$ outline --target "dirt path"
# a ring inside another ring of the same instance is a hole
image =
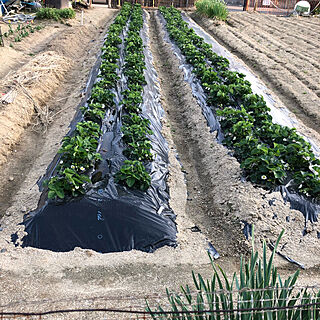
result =
[[[242,218],[255,223],[260,246],[263,238],[276,239],[289,213],[296,222],[288,226],[285,251],[295,258],[300,257],[310,268],[302,273],[300,284],[320,283],[319,268],[319,254],[313,245],[315,229],[303,240],[297,225],[303,223],[301,213],[289,210],[278,196],[275,200],[275,205],[270,207],[268,202],[276,196],[240,180],[241,172],[237,161],[228,155],[228,150],[216,143],[213,135],[209,131],[199,105],[193,97],[189,84],[184,81],[179,61],[172,51],[171,45],[164,41],[164,34],[155,12],[149,12],[148,34],[151,41],[150,48],[161,85],[161,101],[166,113],[163,119],[163,133],[169,145],[170,173],[168,183],[170,194],[170,205],[177,216],[178,248],[164,247],[151,254],[135,251],[107,254],[76,248],[73,252],[59,253],[31,248],[14,247],[10,240],[11,234],[19,229],[19,234],[23,234],[23,228],[16,225],[22,221],[24,213],[36,207],[40,194],[36,182],[44,172],[59,148],[59,143],[67,130],[75,109],[81,98],[80,94],[99,47],[98,40],[92,48],[92,60],[82,60],[79,53],[79,66],[68,77],[63,90],[58,90],[49,107],[64,110],[51,125],[46,134],[39,134],[29,130],[5,166],[2,174],[4,187],[0,193],[6,204],[6,214],[0,223],[0,281],[1,285],[0,306],[6,306],[5,310],[42,310],[78,307],[125,307],[144,306],[144,297],[153,293],[164,294],[166,287],[177,290],[181,284],[192,283],[191,269],[208,278],[212,273],[206,250],[208,240],[217,248],[221,256],[218,262],[230,275],[239,268],[239,256],[248,252],[249,245],[242,233]],[[283,276],[290,274],[297,268],[278,257],[276,261]],[[47,319],[89,319],[86,313],[65,316],[57,315]],[[128,319],[128,316],[108,315],[108,319]],[[90,314],[90,319],[101,319],[101,314]],[[7,171],[12,173],[13,180],[9,179]],[[202,232],[194,232],[196,225]]]
[[[179,70],[179,61],[174,55],[170,45],[165,42],[163,36],[162,27],[152,11],[150,23],[152,27],[152,49],[155,59],[158,63],[157,68],[161,83],[163,101],[164,107],[167,112],[173,134],[173,138],[185,172],[186,176],[188,196],[186,209],[195,220],[200,228],[210,239],[221,252],[228,257],[239,256],[239,253],[246,253],[247,246],[242,235],[239,225],[228,219],[223,218],[219,209],[210,190],[214,190],[211,163],[215,161],[216,153],[212,150],[215,146],[213,134],[210,134],[209,129],[201,112],[201,109],[196,100],[192,95],[190,87],[184,80],[184,76],[183,72]]]
[[[243,60],[265,83],[280,99],[289,109],[309,127],[320,132],[320,48],[319,40],[320,18],[286,18],[260,14],[240,12],[232,12],[227,24],[218,24],[209,19],[203,19],[193,13],[192,18],[204,28],[229,50]]]

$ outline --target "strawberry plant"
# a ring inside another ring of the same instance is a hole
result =
[[[153,156],[151,152],[151,150],[152,146],[150,141],[148,140],[144,140],[140,141],[137,141],[131,142],[127,144],[127,148],[124,150],[124,154],[128,159],[132,160],[147,161],[151,161],[153,160]]]
[[[124,123],[129,126],[133,125],[137,125],[142,126],[146,128],[149,128],[150,124],[150,120],[149,119],[145,119],[139,116],[135,113],[131,113],[128,115],[124,115],[122,120],[123,120]]]
[[[99,123],[101,123],[104,117],[106,107],[100,103],[91,103],[87,106],[89,107],[82,107],[81,109],[83,113],[85,119],[88,120]]]
[[[279,150],[276,151],[263,144],[259,144],[253,148],[250,153],[246,158],[241,164],[241,168],[242,168],[246,171],[248,176],[252,182],[271,187],[275,185],[280,185],[284,183],[287,176],[285,164],[279,157]]]
[[[151,183],[151,179],[150,176],[143,165],[142,162],[135,160],[134,161],[126,160],[121,168],[117,173],[115,177],[116,182],[124,184],[130,188],[140,189],[142,191],[146,191],[149,187]]]
[[[97,146],[98,146],[98,142],[96,138],[88,136],[82,137],[79,135],[72,137],[67,136],[63,139],[63,143],[61,149],[60,147],[59,153],[63,153],[62,159],[64,164],[70,165],[73,169],[84,171],[80,169],[82,168],[87,169],[93,166],[94,163],[99,160],[102,160],[100,154],[96,152]]]
[[[76,126],[76,130],[81,137],[88,137],[99,138],[101,133],[100,127],[97,123],[90,121],[81,121],[83,122],[79,122]]]
[[[88,176],[79,174],[73,169],[69,168],[65,168],[59,176],[52,177],[46,184],[48,188],[48,198],[53,199],[57,198],[64,199],[66,195],[71,195],[75,197],[85,193],[85,187],[86,183],[90,183],[91,182]]]
[[[151,135],[153,132],[148,127],[143,124],[133,124],[131,125],[124,125],[121,129],[123,133],[123,139],[126,143],[142,141],[147,140],[147,135]]]
[[[113,106],[114,104],[114,100],[113,100],[115,95],[110,91],[112,90],[108,90],[104,87],[100,86],[100,82],[98,82],[93,88],[91,94],[90,101],[94,103],[105,104],[103,105],[109,106]]]
[[[122,100],[122,104],[123,104],[126,111],[129,112],[135,112],[137,113],[141,111],[141,107],[140,106],[143,101],[141,94],[141,90],[130,90],[128,89],[123,92],[124,99]]]

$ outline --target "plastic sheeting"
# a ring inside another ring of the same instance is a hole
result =
[[[112,252],[136,249],[149,252],[165,245],[176,246],[176,234],[175,215],[168,205],[169,195],[167,190],[166,179],[168,172],[168,146],[161,133],[161,118],[163,111],[160,102],[159,86],[156,72],[152,63],[152,56],[148,46],[149,41],[147,33],[146,14],[144,11],[144,27],[140,34],[143,40],[145,47],[144,51],[146,64],[145,77],[148,83],[144,89],[143,95],[142,114],[151,121],[151,128],[154,133],[150,138],[155,155],[152,163],[148,164],[147,169],[151,174],[151,187],[145,192],[131,190],[114,182],[113,176],[120,168],[125,158],[122,153],[124,146],[121,140],[121,124],[122,108],[119,103],[122,99],[121,92],[127,88],[125,77],[119,73],[121,77],[118,87],[115,91],[117,107],[115,111],[109,110],[103,122],[102,129],[103,133],[100,139],[98,149],[102,156],[103,160],[92,174],[92,179],[97,181],[89,191],[81,198],[62,203],[46,200],[46,194],[44,190],[37,210],[26,215],[23,223],[28,234],[23,238],[23,246],[29,246],[56,251],[69,251],[76,247],[91,249],[100,252]],[[91,73],[86,90],[86,100],[90,96],[90,92],[95,79],[99,77],[98,70],[100,63],[100,57]],[[46,175],[41,181],[50,177],[59,160],[58,154],[49,167]],[[75,124],[81,119],[79,113],[72,122],[70,134],[74,131]],[[119,71],[124,62],[124,47],[122,43]],[[125,37],[126,29],[122,37]]]
[[[277,189],[281,192],[281,194],[284,200],[290,203],[290,208],[293,209],[298,210],[304,214],[305,215],[305,219],[306,223],[309,219],[312,223],[318,221],[318,212],[320,212],[320,205],[307,200],[302,196],[290,190],[290,187],[286,186],[281,186]]]
[[[229,60],[231,70],[240,72],[246,75],[246,80],[250,81],[253,92],[263,96],[268,106],[271,110],[271,114],[274,122],[284,126],[292,127],[296,127],[296,122],[291,119],[289,111],[284,108],[276,108],[274,100],[271,95],[267,93],[267,88],[237,59],[234,56],[218,43],[196,23],[192,20],[182,11],[182,17],[196,33],[196,34],[204,39],[208,44],[212,45],[213,51]],[[202,87],[200,82],[192,72],[193,67],[187,63],[185,58],[176,44],[170,40],[168,33],[164,27],[165,33],[165,40],[172,46],[174,53],[180,61],[180,68],[184,73],[184,79],[190,84],[193,94],[201,107],[210,130],[217,132],[217,140],[222,143],[223,137],[219,122],[211,109],[206,102],[206,95]],[[294,192],[285,186],[281,186],[280,190],[283,196],[284,200],[290,202],[291,208],[301,211],[305,217],[306,221],[316,222],[318,219],[318,213],[320,210],[320,205],[315,204]],[[297,130],[303,138],[311,144],[313,151],[318,158],[320,155],[320,150],[313,140],[302,134]],[[158,11],[158,16],[163,26],[166,26],[166,21]],[[245,229],[245,234],[248,238],[248,230]]]

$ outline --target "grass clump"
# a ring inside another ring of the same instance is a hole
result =
[[[52,19],[58,21],[62,20],[63,19],[71,19],[75,18],[75,12],[73,9],[69,8],[62,9],[50,8],[41,8],[41,9],[37,11],[36,16],[39,19]]]
[[[199,0],[195,2],[196,10],[199,14],[200,14],[205,16],[209,18],[215,18],[223,21],[227,20],[229,12],[228,11],[226,4],[223,0]]]
[[[274,264],[274,259],[279,243],[284,231],[282,231],[268,260],[267,257],[267,246],[264,242],[262,258],[259,258],[258,253],[253,248],[248,262],[241,258],[239,277],[235,272],[230,281],[227,276],[225,271],[219,266],[215,264],[210,256],[213,274],[211,279],[205,279],[199,274],[192,273],[195,287],[181,286],[181,293],[170,293],[167,288],[168,299],[171,308],[166,310],[160,306],[156,309],[152,310],[148,302],[146,311],[150,313],[152,319],[171,320],[221,320],[225,319],[232,320],[297,320],[320,319],[320,309],[317,305],[320,301],[320,291],[309,293],[308,288],[302,289],[294,288],[299,275],[299,270],[285,280],[281,278]],[[298,308],[299,303],[306,306],[302,308]],[[310,304],[315,304],[311,308]],[[252,236],[252,244],[254,240]]]

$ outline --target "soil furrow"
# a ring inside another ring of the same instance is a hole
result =
[[[310,98],[313,100],[317,108],[320,108],[320,104],[317,100],[317,92],[313,92],[310,90],[316,90],[320,87],[312,81],[305,80],[305,74],[299,71],[299,69],[292,66],[292,61],[286,60],[286,63],[283,59],[279,59],[277,55],[273,52],[267,49],[250,38],[248,40],[247,36],[240,34],[233,30],[230,30],[231,33],[250,48],[247,49],[253,51],[252,56],[256,58],[258,56],[262,59],[269,61],[269,68],[280,71],[280,73],[285,74],[291,73],[291,76],[295,78],[296,83],[296,87],[300,89],[303,93],[305,97],[301,96],[300,100],[304,102],[305,105],[309,104]],[[287,77],[290,77],[288,74]]]
[[[263,22],[258,17],[250,16],[250,19],[242,19],[242,17],[234,15],[230,20],[231,27],[235,21],[240,24],[245,28],[243,31],[248,32],[246,31],[261,29],[267,34],[272,35],[272,37],[277,36],[282,40],[286,41],[286,40],[294,42],[299,42],[297,41],[303,42],[304,46],[312,49],[318,47],[317,42],[312,40],[320,39],[318,33],[313,30],[309,30],[310,34],[304,35],[300,34],[301,30],[295,30],[298,32],[293,37],[292,33],[288,34],[288,27],[286,26],[283,27],[282,20],[274,20],[262,18]],[[290,31],[293,29],[291,27]]]
[[[183,79],[183,74],[179,69],[179,65],[177,60],[168,44],[164,42],[160,24],[153,11],[151,17],[150,23],[152,39],[152,49],[158,74],[161,80],[161,84],[163,103],[170,121],[174,139],[186,176],[188,192],[187,212],[192,215],[195,222],[222,254],[229,256],[233,256],[246,251],[246,246],[244,243],[244,238],[238,225],[230,221],[230,219],[225,220],[223,214],[216,206],[212,199],[210,192],[214,178],[208,174],[207,168],[214,160],[214,156],[210,152],[212,148],[213,135],[209,133],[208,127],[201,112],[200,108],[192,94],[191,88]]]
[[[285,35],[283,30],[277,30],[276,26],[269,25],[268,27],[272,28],[277,31],[271,34],[266,32],[265,27],[266,29],[267,25],[262,25],[258,22],[253,26],[252,21],[242,22],[242,23],[245,28],[243,31],[257,41],[256,37],[257,35],[268,41],[270,41],[275,45],[275,49],[278,49],[278,45],[288,53],[293,52],[305,61],[306,56],[309,57],[308,62],[319,69],[320,65],[318,61],[310,51],[319,49],[319,46],[312,35],[312,40],[305,39],[306,36],[301,37],[298,36],[292,37],[286,33]],[[304,48],[303,54],[292,50],[291,46],[295,44],[298,46],[302,45]],[[233,28],[238,32],[243,30],[237,30],[237,28]],[[232,18],[232,22],[236,19]],[[269,43],[265,44],[269,46]]]
[[[278,43],[274,41],[272,41],[272,37],[262,36],[258,33],[251,34],[250,33],[246,34],[255,38],[255,39],[260,38],[266,40],[269,45],[273,44],[276,49],[275,51],[271,50],[268,50],[266,46],[258,41],[248,41],[240,36],[244,43],[247,43],[252,49],[256,50],[262,54],[265,54],[271,60],[278,65],[283,67],[299,80],[307,87],[311,90],[316,90],[320,89],[319,82],[315,80],[306,78],[306,74],[300,69],[305,68],[311,71],[308,72],[317,72],[317,68],[313,68],[313,64],[305,59],[296,59],[300,56],[295,51],[291,54],[285,53],[285,48]],[[315,92],[319,97],[319,95]],[[236,35],[236,33],[233,34]]]
[[[278,41],[274,41],[273,38],[265,34],[261,29],[253,33],[247,33],[247,35],[255,39],[259,44],[262,49],[258,50],[262,53],[265,53],[267,57],[274,60],[278,64],[283,66],[300,80],[304,84],[311,90],[316,90],[320,89],[320,79],[317,75],[317,71],[319,70],[320,66],[313,58],[306,59],[306,56],[295,51],[291,50],[289,51],[285,46],[281,45]],[[314,79],[311,77],[306,77],[309,73],[314,74]],[[254,46],[257,46],[257,43],[253,42],[251,43],[255,43]],[[320,97],[319,93],[315,92],[319,97]],[[308,69],[308,73],[307,72],[303,69]],[[264,44],[260,42],[265,41]],[[270,44],[274,46],[272,48]],[[269,50],[265,48],[271,48]]]
[[[318,92],[309,90],[294,74],[287,70],[287,64],[283,65],[276,62],[274,55],[270,52],[270,58],[264,54],[265,49],[255,44],[254,40],[248,36],[248,37],[225,25],[215,26],[210,21],[202,19],[194,13],[191,17],[204,28],[223,45],[245,62],[250,67],[254,70],[257,75],[261,77],[271,90],[275,92],[282,102],[308,126],[318,132],[320,132],[320,113]],[[290,64],[289,59],[286,63]]]
[[[280,31],[284,34],[288,34],[288,31],[292,33],[297,33],[299,37],[301,32],[301,27],[304,27],[303,32],[309,32],[317,38],[320,37],[315,27],[316,26],[320,27],[320,25],[317,19],[313,19],[311,23],[306,24],[303,18],[301,19],[276,17],[271,15],[265,15],[261,14],[257,15],[253,14],[246,14],[242,15],[243,21],[250,21],[254,25],[258,24],[265,25],[270,27],[269,32],[273,32],[273,27]],[[306,39],[310,44],[311,42],[306,36]]]

